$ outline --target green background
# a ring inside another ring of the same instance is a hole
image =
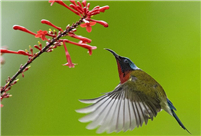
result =
[[[77,120],[84,115],[75,112],[75,110],[87,106],[77,100],[82,99],[99,97],[102,93],[112,91],[119,82],[116,62],[113,56],[102,48],[108,48],[112,49],[120,55],[128,57],[140,68],[148,73],[162,85],[168,97],[174,104],[177,109],[176,113],[186,127],[193,135],[200,135],[200,2],[145,2],[129,1],[125,2],[121,1],[116,2],[103,1],[99,2],[95,1],[91,1],[91,8],[97,5],[103,6],[108,4],[111,8],[104,13],[93,17],[94,19],[107,21],[110,27],[106,28],[98,24],[92,27],[92,33],[87,33],[85,28],[78,27],[76,34],[92,39],[91,45],[98,47],[90,57],[87,50],[73,45],[68,44],[67,46],[73,62],[78,64],[73,68],[69,68],[61,65],[66,63],[64,48],[62,46],[56,49],[51,53],[45,53],[37,59],[31,65],[31,69],[25,73],[25,78],[19,77],[20,81],[9,91],[13,96],[8,99],[4,99],[2,103],[4,106],[1,110],[1,131],[2,135],[96,135],[95,130],[86,130],[87,123],[81,123]],[[34,32],[40,29],[47,30],[51,27],[40,23],[40,19],[46,19],[63,28],[67,25],[77,21],[80,18],[65,8],[56,3],[51,7],[48,2],[9,2],[3,1],[1,5],[2,16],[1,20],[2,24],[1,29],[2,35],[1,44],[8,46],[10,50],[26,49],[30,45],[35,45],[39,39],[34,38],[34,36],[18,31],[14,31],[11,27],[15,24],[23,26]],[[127,132],[113,133],[109,135],[189,135],[178,124],[175,119],[162,110],[153,121],[149,121],[147,125]],[[27,61],[27,57],[18,55],[4,54],[6,62],[1,68],[1,84],[4,85],[7,77],[12,75],[18,70],[19,66]]]

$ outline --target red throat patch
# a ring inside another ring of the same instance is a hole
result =
[[[122,84],[127,81],[130,77],[130,75],[131,71],[127,71],[123,73],[120,65],[118,61],[117,62],[118,68],[119,76],[121,84]]]

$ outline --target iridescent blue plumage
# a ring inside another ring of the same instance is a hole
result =
[[[173,106],[173,105],[171,101],[168,99],[167,98],[167,102],[171,110],[173,116],[179,124],[183,129],[188,131],[189,132],[188,133],[192,134],[187,130],[178,117],[174,111],[175,110],[177,109]]]

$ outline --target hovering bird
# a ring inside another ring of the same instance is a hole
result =
[[[181,127],[185,130],[190,133],[185,127],[180,120],[174,111],[176,109],[171,102],[167,97],[161,85],[149,75],[136,66],[129,58],[119,56],[113,51],[109,49],[105,49],[113,54],[117,62],[118,70],[119,74],[120,82],[114,90],[105,94],[104,95],[94,99],[90,99],[80,100],[80,102],[88,104],[90,103],[93,105],[75,111],[81,113],[90,113],[78,120],[81,122],[91,122],[87,127],[87,129],[94,129],[99,126],[97,133],[102,133],[107,131],[107,133],[123,131],[132,130],[136,127],[141,127],[145,121],[146,125],[149,119],[153,120],[154,117],[156,117],[157,113],[163,109],[172,116],[174,117]]]

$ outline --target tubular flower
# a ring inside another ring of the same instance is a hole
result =
[[[86,23],[79,25],[82,27],[86,27],[87,32],[91,32],[92,31],[92,27],[90,26],[96,25],[94,24],[98,23],[104,26],[104,27],[108,27],[108,24],[107,23],[103,21],[99,21],[97,20],[91,21],[91,17],[95,15],[100,14],[102,12],[106,12],[104,11],[109,9],[109,6],[107,5],[102,7],[98,6],[94,7],[91,11],[90,9],[89,11],[90,3],[87,3],[86,0],[83,0],[80,4],[79,0],[78,2],[75,2],[75,0],[70,0],[70,2],[73,3],[68,6],[63,2],[60,0],[50,0],[48,1],[52,4],[51,5],[55,2],[65,7],[74,13],[78,15],[82,18],[86,18],[82,20]]]
[[[44,40],[49,40],[45,37],[48,33],[49,32],[40,30],[36,32],[38,33],[34,36],[37,38],[41,38],[44,42]]]
[[[72,63],[71,58],[66,46],[65,41],[63,41],[63,45],[65,50],[66,60],[67,58],[67,63],[66,64],[62,64],[69,67],[70,69],[71,67],[74,68],[75,64]]]
[[[18,54],[28,56],[32,56],[32,55],[22,50],[14,51],[13,51],[6,49],[1,49],[0,52],[1,50],[1,54],[5,53]]]
[[[88,49],[89,55],[92,55],[92,50],[96,49],[98,47],[94,46],[91,46],[82,41],[77,43],[75,42],[70,41],[66,39],[64,41],[68,43],[76,45],[82,47],[86,49]]]
[[[51,3],[51,7],[53,5],[56,0],[49,0],[49,3]]]
[[[86,27],[87,32],[91,32],[92,31],[92,27],[90,26],[94,26],[96,23],[97,22],[92,22],[86,21],[85,23],[80,25],[82,27]]]
[[[34,33],[22,26],[16,25],[14,25],[13,28],[14,30],[18,30],[23,31],[27,33],[31,34],[35,36],[37,34]]]
[[[60,31],[63,31],[61,28],[54,25],[49,21],[44,19],[43,20],[42,18],[41,23],[46,24],[55,28]]]
[[[55,25],[48,20],[43,19],[42,18],[41,23],[48,25],[54,28],[54,30],[49,29],[49,31],[44,31],[40,30],[35,33],[29,30],[22,26],[16,25],[12,26],[14,30],[19,30],[35,36],[35,38],[40,38],[44,41],[45,39],[45,43],[44,47],[38,40],[38,44],[35,44],[32,49],[31,44],[29,47],[29,52],[27,49],[23,50],[13,51],[6,48],[4,48],[0,49],[0,63],[3,64],[5,60],[2,58],[2,54],[5,53],[17,54],[22,55],[28,56],[28,60],[25,64],[20,66],[19,70],[16,72],[14,76],[8,78],[5,85],[1,87],[1,101],[5,98],[9,98],[11,95],[6,92],[9,91],[13,85],[17,83],[18,79],[16,79],[21,73],[23,78],[24,76],[24,72],[25,72],[31,67],[27,66],[29,65],[42,54],[45,52],[51,52],[56,48],[62,45],[63,42],[63,44],[67,61],[67,63],[62,65],[69,66],[67,67],[72,68],[76,65],[72,62],[71,57],[67,49],[66,43],[72,44],[86,49],[88,50],[89,55],[92,55],[92,50],[96,49],[98,47],[94,46],[88,45],[92,40],[88,38],[78,35],[74,34],[74,33],[80,24],[81,27],[86,27],[87,32],[91,32],[92,30],[92,26],[93,26],[98,23],[99,24],[103,25],[104,27],[108,27],[108,24],[106,22],[99,20],[92,20],[91,17],[103,12],[105,12],[105,10],[109,9],[109,6],[104,6],[102,7],[98,6],[94,7],[92,10],[89,10],[90,6],[90,3],[88,3],[84,0],[81,2],[75,2],[75,0],[70,0],[71,4],[69,6],[65,4],[62,0],[49,0],[49,3],[51,3],[51,6],[55,3],[59,4],[66,8],[80,17],[80,18],[77,22],[72,24],[73,25],[67,25],[65,29],[62,30],[62,28]],[[78,42],[73,42],[63,38],[67,36],[77,39],[78,40],[80,41]],[[37,51],[39,52],[34,52],[35,49],[39,50]],[[0,106],[3,107],[2,103]],[[22,38],[23,40],[23,37],[19,37]],[[48,38],[45,37],[48,36]]]

